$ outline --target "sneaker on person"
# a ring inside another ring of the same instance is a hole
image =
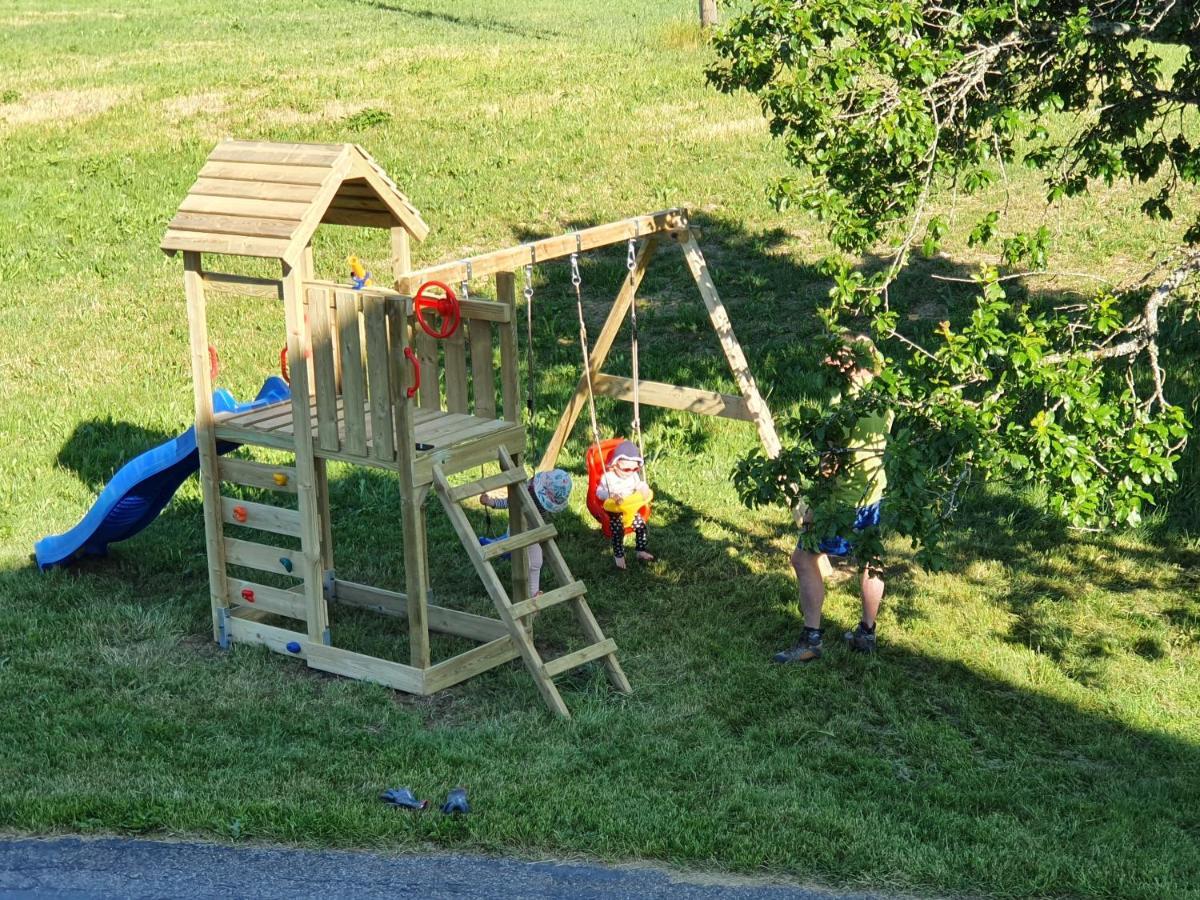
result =
[[[868,654],[876,652],[877,647],[875,631],[867,632],[864,627],[862,621],[851,631],[845,632],[844,638],[849,648],[854,651]]]
[[[822,657],[823,646],[820,634],[811,635],[806,633],[797,644],[786,650],[781,651],[773,656],[773,661],[782,664],[797,662],[809,662]]]

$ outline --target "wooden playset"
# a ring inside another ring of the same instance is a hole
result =
[[[527,488],[525,431],[519,413],[516,287],[521,268],[627,241],[630,269],[592,351],[587,351],[582,378],[539,465],[552,467],[590,393],[754,422],[769,453],[779,448],[772,420],[747,368],[684,211],[671,209],[419,270],[411,269],[411,242],[425,239],[429,227],[378,164],[358,145],[224,141],[212,152],[161,241],[163,251],[183,254],[214,637],[224,647],[233,642],[255,643],[305,660],[309,667],[427,695],[520,657],[549,707],[562,717],[570,714],[552,679],[563,672],[598,660],[615,690],[629,692],[613,640],[604,635],[587,603],[585,585],[574,578]],[[654,249],[666,239],[680,244],[742,393],[736,396],[606,374],[600,370],[627,312],[636,315],[635,294]],[[292,398],[237,415],[213,413],[206,302],[213,293],[237,293],[283,300]],[[339,579],[334,562],[327,465],[330,459],[396,472],[400,487],[405,593]],[[315,278],[311,238],[322,223],[389,228],[395,289],[326,282]],[[497,619],[431,604],[424,504],[431,490],[437,496],[496,609]],[[408,618],[408,665],[335,647],[329,623],[329,604],[335,602]],[[555,659],[544,660],[532,640],[532,616],[559,603],[570,603],[588,645]],[[485,491],[508,490],[511,536],[481,546],[461,505]],[[206,270],[204,253],[279,260],[278,280]],[[536,597],[529,597],[526,548],[539,542],[556,587]],[[284,450],[295,464],[281,466],[222,456],[217,447],[230,443]],[[431,660],[430,630],[476,640],[480,645],[443,661]],[[224,497],[222,483],[250,486],[296,496],[287,506]],[[444,282],[468,284],[491,276],[496,300],[455,294]],[[230,565],[295,579],[287,589],[232,576]],[[497,472],[459,485],[450,476],[490,464]],[[491,561],[511,553],[511,586],[506,588]],[[268,543],[271,533],[298,538],[299,551]],[[281,627],[273,616],[302,623],[299,628]]]

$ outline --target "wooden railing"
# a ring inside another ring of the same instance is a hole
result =
[[[308,282],[305,286],[306,313],[311,337],[313,385],[317,431],[316,450],[344,457],[372,458],[386,464],[396,461],[396,410],[414,381],[413,365],[404,353],[411,346],[420,369],[420,384],[415,398],[419,408],[469,414],[484,418],[516,418],[516,373],[517,366],[513,306],[509,303],[475,299],[461,302],[462,324],[451,337],[440,341],[426,334],[414,321],[409,297],[383,288],[356,289],[330,282]]]

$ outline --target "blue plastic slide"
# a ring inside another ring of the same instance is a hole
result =
[[[43,570],[55,565],[68,563],[84,555],[106,555],[108,544],[126,539],[139,532],[155,519],[183,482],[199,468],[199,461],[194,426],[178,437],[143,453],[122,467],[102,492],[92,508],[77,526],[60,535],[47,537],[35,543],[37,565]],[[213,394],[214,411],[239,413],[290,398],[290,388],[280,377],[268,377],[254,401],[239,404],[228,390],[219,387]],[[227,453],[239,446],[231,442],[220,442],[217,447],[218,453]]]

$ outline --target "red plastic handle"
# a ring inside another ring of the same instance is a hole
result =
[[[285,344],[280,353],[280,370],[284,382],[290,384],[288,364],[288,348]]]
[[[418,358],[411,347],[404,347],[404,356],[408,359],[412,366],[413,374],[413,385],[408,388],[405,395],[410,399],[415,396],[420,386],[421,380],[421,372]]]
[[[419,324],[426,333],[436,339],[445,339],[454,334],[461,322],[461,311],[457,297],[452,288],[443,282],[432,280],[422,284],[414,298],[414,310]],[[437,313],[441,318],[440,328],[434,329],[426,319],[424,313],[427,309]],[[438,288],[444,296],[438,296],[427,291],[431,288]]]

